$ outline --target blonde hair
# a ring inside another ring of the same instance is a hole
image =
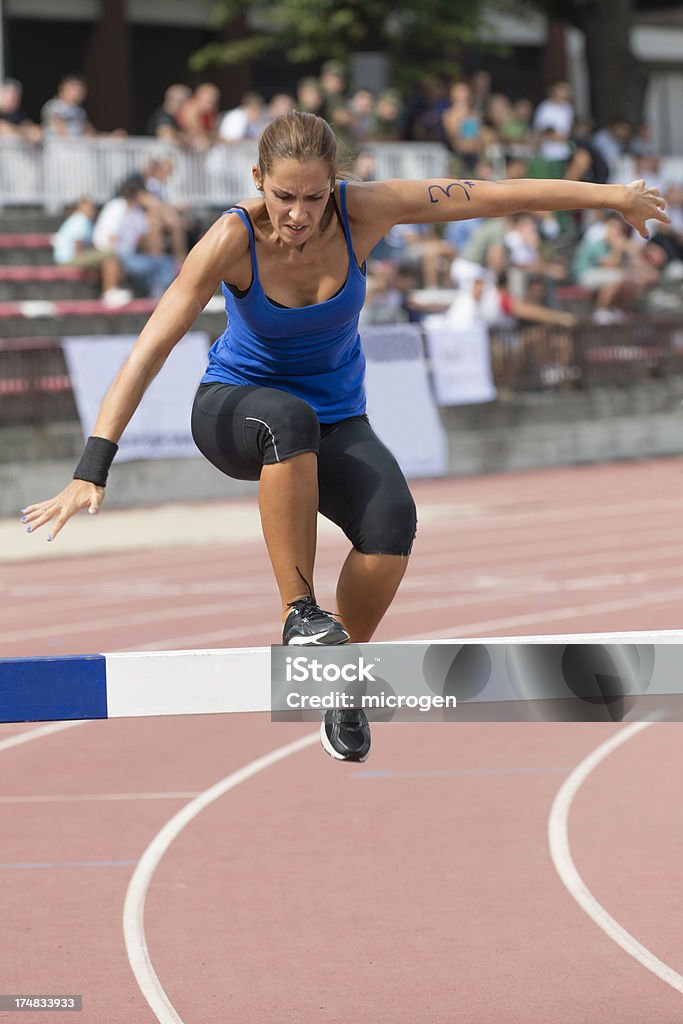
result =
[[[258,166],[262,176],[271,172],[274,164],[279,160],[294,159],[304,162],[310,160],[320,160],[327,164],[331,181],[338,177],[341,169],[339,165],[337,150],[337,141],[331,126],[322,118],[309,112],[293,111],[276,118],[265,128],[259,139],[258,158]]]

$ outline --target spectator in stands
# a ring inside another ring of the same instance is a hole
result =
[[[168,182],[174,172],[174,162],[169,156],[160,158],[150,158],[143,167],[140,173],[140,178],[144,189],[164,203],[168,203]]]
[[[670,183],[667,189],[666,198],[671,204],[670,226],[672,230],[680,235],[683,242],[683,182],[679,180]],[[666,229],[669,225],[663,223],[662,227]],[[659,225],[656,225],[656,229],[659,230]]]
[[[148,122],[147,133],[165,141],[178,142],[182,141],[184,133],[179,116],[184,105],[190,99],[192,92],[188,86],[176,83],[169,86],[165,91],[163,104],[153,112]]]
[[[323,109],[325,99],[318,78],[309,76],[299,80],[296,91],[297,95],[297,108],[304,112],[320,115]]]
[[[421,81],[417,93],[409,99],[406,105],[406,135],[409,140],[437,142],[443,143],[445,139],[443,124],[443,114],[449,105],[448,95],[444,82],[433,76],[425,76]]]
[[[513,151],[508,151],[505,155],[505,172],[504,176],[506,179],[523,178],[528,177],[528,162],[526,157],[519,155]],[[483,173],[481,166],[478,166],[475,170],[475,178],[480,179],[485,178],[490,181],[493,177],[493,173]]]
[[[266,107],[266,123],[269,123],[279,117],[290,113],[296,109],[296,101],[294,97],[288,93],[275,93]]]
[[[509,290],[505,272],[496,279],[481,267],[459,288],[453,301],[444,315],[447,320],[461,327],[467,327],[482,322],[489,326],[512,326],[518,321],[553,324],[569,328],[575,326],[576,318],[566,311],[549,308],[542,302],[535,301],[526,293],[520,299]]]
[[[601,323],[613,322],[632,310],[645,288],[655,283],[659,276],[658,269],[643,259],[639,243],[630,237],[630,233],[620,216],[614,212],[603,217],[602,223],[586,232],[576,251],[572,269],[576,282],[583,287],[596,291],[594,319]]]
[[[296,100],[294,96],[288,93],[280,92],[282,93],[275,93],[269,101],[263,106],[263,112],[262,127],[264,127],[280,116],[284,116],[296,109]]]
[[[447,287],[449,283],[449,274],[451,263],[455,255],[455,251],[451,244],[440,236],[433,224],[401,224],[393,227],[386,238],[395,246],[394,262],[402,269],[416,272],[421,286],[426,289]]]
[[[154,224],[150,225],[150,215],[141,205],[141,188],[134,182],[128,182],[123,187],[120,195],[108,201],[99,214],[93,232],[93,243],[101,252],[114,252],[118,257],[127,276],[131,278],[143,295],[158,298],[176,277],[176,264],[173,257],[161,251],[159,232]]]
[[[570,142],[572,151],[567,165],[565,169],[564,177],[569,180],[584,181],[598,183],[607,183],[609,176],[609,166],[599,149],[594,144],[591,139],[593,128],[592,121],[588,118],[577,117],[574,122]]]
[[[87,83],[81,75],[68,74],[60,80],[56,96],[45,103],[41,112],[42,127],[46,136],[66,138],[77,138],[96,135],[95,130],[89,121],[83,105],[87,95]]]
[[[658,151],[654,138],[653,126],[648,120],[642,120],[636,126],[628,142],[627,150],[630,155],[637,157],[655,155]]]
[[[483,222],[481,218],[469,218],[458,221],[450,222],[444,225],[443,236],[446,241],[451,245],[456,258],[464,251],[470,238]]]
[[[347,123],[345,116],[345,111],[347,102],[346,89],[346,72],[343,64],[335,60],[329,60],[322,65],[320,73],[319,86],[323,96],[324,104],[320,114],[333,125],[339,122],[344,128]]]
[[[480,274],[482,267],[486,270],[489,278],[494,281],[507,268],[507,253],[505,245],[506,219],[501,217],[484,220],[472,233],[460,253],[451,264],[450,273],[451,280],[457,287],[461,287]]]
[[[539,154],[544,160],[559,161],[567,161],[572,153],[569,140],[574,119],[574,110],[572,102],[572,88],[568,82],[561,80],[553,83],[549,88],[547,97],[537,107],[533,116],[532,128],[539,140]]]
[[[489,105],[491,96],[492,80],[490,72],[485,69],[478,69],[472,73],[469,79],[470,94],[472,106],[477,112],[482,120],[489,116]]]
[[[499,278],[497,284],[502,301],[511,314],[518,322],[533,324],[545,324],[568,328],[576,326],[576,316],[569,311],[555,307],[549,304],[547,298],[547,283],[544,277],[531,275],[527,278],[525,291],[520,295],[516,295],[510,287],[507,273],[503,273]]]
[[[0,137],[10,137],[36,143],[41,140],[42,133],[40,127],[31,121],[21,106],[23,90],[22,83],[15,79],[7,78],[0,85]]]
[[[621,156],[625,153],[631,134],[631,126],[622,116],[616,116],[611,119],[607,125],[594,133],[591,137],[592,144],[602,156],[609,168],[609,180],[612,180],[618,171],[618,163]]]
[[[530,99],[520,97],[511,104],[510,116],[501,127],[503,140],[507,145],[525,147],[531,144],[532,133],[531,124],[533,113],[533,105]]]
[[[164,252],[168,247],[177,262],[182,262],[188,251],[188,236],[194,226],[194,218],[186,205],[177,210],[168,200],[167,183],[173,172],[174,164],[170,158],[150,158],[140,170],[125,180],[119,190],[121,196],[126,184],[132,183],[139,189],[138,202],[148,215],[148,227],[147,238],[152,251]]]
[[[449,94],[450,104],[444,111],[442,117],[443,128],[446,141],[458,159],[466,173],[471,173],[481,151],[481,118],[473,104],[471,89],[467,82],[457,81],[451,86]]]
[[[666,224],[657,224],[654,228],[651,242],[645,246],[646,253],[651,246],[658,246],[664,251],[666,259],[660,262],[662,269],[662,278],[666,281],[681,281],[683,277],[683,186],[677,183],[668,185],[665,195],[669,205],[670,223]]]
[[[465,329],[481,323],[491,326],[506,326],[512,324],[511,303],[504,299],[494,277],[481,266],[473,271],[471,277],[459,286],[451,303],[445,313],[438,315],[438,322],[449,323],[460,329]]]
[[[143,184],[146,193],[156,197],[164,204],[178,217],[180,222],[178,230],[172,221],[166,226],[169,233],[169,243],[171,251],[177,259],[180,252],[187,252],[198,240],[200,236],[199,222],[189,203],[185,201],[173,201],[169,196],[168,182],[174,171],[174,161],[169,157],[150,159],[144,169]],[[173,240],[173,233],[177,229],[180,233],[176,245]]]
[[[375,101],[372,91],[365,89],[358,89],[351,95],[346,108],[349,119],[345,128],[355,149],[361,143],[369,141],[375,137],[375,130],[376,124],[374,110]]]
[[[352,167],[352,174],[353,178],[361,181],[371,181],[376,179],[376,162],[374,154],[370,149],[361,149],[355,156]]]
[[[178,112],[177,117],[185,137],[192,147],[202,151],[207,149],[217,141],[218,133],[220,93],[217,87],[213,83],[204,82],[197,86],[192,95],[182,106]]]
[[[367,276],[366,300],[360,315],[360,326],[405,322],[408,318],[406,307],[406,289],[403,283],[405,275],[398,265],[387,260],[374,262]]]
[[[635,157],[634,166],[632,172],[632,177],[636,179],[641,178],[647,181],[649,186],[658,188],[665,195],[669,184],[662,173],[661,166],[661,155],[657,153],[645,154]]]
[[[100,250],[94,247],[92,239],[96,212],[96,206],[90,198],[84,197],[77,202],[73,211],[62,223],[53,238],[53,254],[56,265],[71,266],[90,271],[98,271],[101,280],[102,300],[106,306],[117,307],[129,302],[133,293],[119,287],[122,275],[121,264],[113,251]]]
[[[257,139],[267,122],[265,103],[261,95],[252,91],[243,94],[239,105],[223,114],[221,118],[218,130],[218,137],[221,142],[231,143],[249,139]]]
[[[506,271],[511,289],[519,299],[526,294],[531,277],[544,282],[545,290],[544,298],[547,304],[553,305],[554,287],[556,283],[565,279],[567,271],[566,266],[549,252],[544,244],[540,228],[541,220],[532,214],[520,213],[507,218],[504,239],[506,254]],[[560,229],[555,220],[551,218],[555,232]]]
[[[386,89],[380,93],[375,104],[374,115],[375,120],[374,135],[378,141],[398,141],[404,137],[403,108],[400,93],[394,89]]]
[[[487,113],[485,119],[489,126],[494,130],[496,139],[499,143],[506,144],[510,141],[507,136],[507,126],[513,122],[513,115],[511,102],[507,96],[501,93],[493,93],[489,98]]]
[[[347,77],[343,64],[335,60],[329,60],[322,65],[319,82],[324,98],[324,104],[320,113],[331,125],[341,144],[341,148],[349,151],[354,149],[354,142],[351,131],[352,125],[352,115],[348,108]]]

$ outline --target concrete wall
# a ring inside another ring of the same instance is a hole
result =
[[[683,454],[683,378],[646,382],[628,387],[605,387],[583,392],[515,395],[487,405],[442,409],[441,414],[449,436],[449,470],[452,475],[464,475],[623,459]]]
[[[457,476],[622,459],[683,454],[683,377],[647,382],[628,387],[596,388],[589,391],[552,394],[514,394],[483,405],[444,408],[440,412],[449,437],[449,474]],[[25,504],[54,495],[70,480],[82,448],[82,435],[77,422],[30,428],[7,428],[0,432],[0,515],[12,516]],[[110,507],[147,505],[170,501],[204,500],[255,494],[257,484],[230,480],[201,458],[115,463],[108,486],[107,503]]]

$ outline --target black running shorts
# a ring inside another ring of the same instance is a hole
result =
[[[416,510],[407,483],[395,458],[374,433],[366,416],[356,416],[330,424],[320,424],[314,411],[308,403],[282,390],[253,386],[207,383],[199,386],[192,412],[192,432],[196,445],[205,457],[226,475],[239,479],[258,480],[263,466],[277,463],[306,452],[318,453],[319,511],[341,528],[357,550],[369,554],[409,555],[416,530]]]

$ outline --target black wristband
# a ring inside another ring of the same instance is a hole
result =
[[[98,486],[105,487],[109,470],[118,449],[118,445],[110,440],[94,436],[89,436],[83,454],[73,474],[73,478],[90,482]]]

